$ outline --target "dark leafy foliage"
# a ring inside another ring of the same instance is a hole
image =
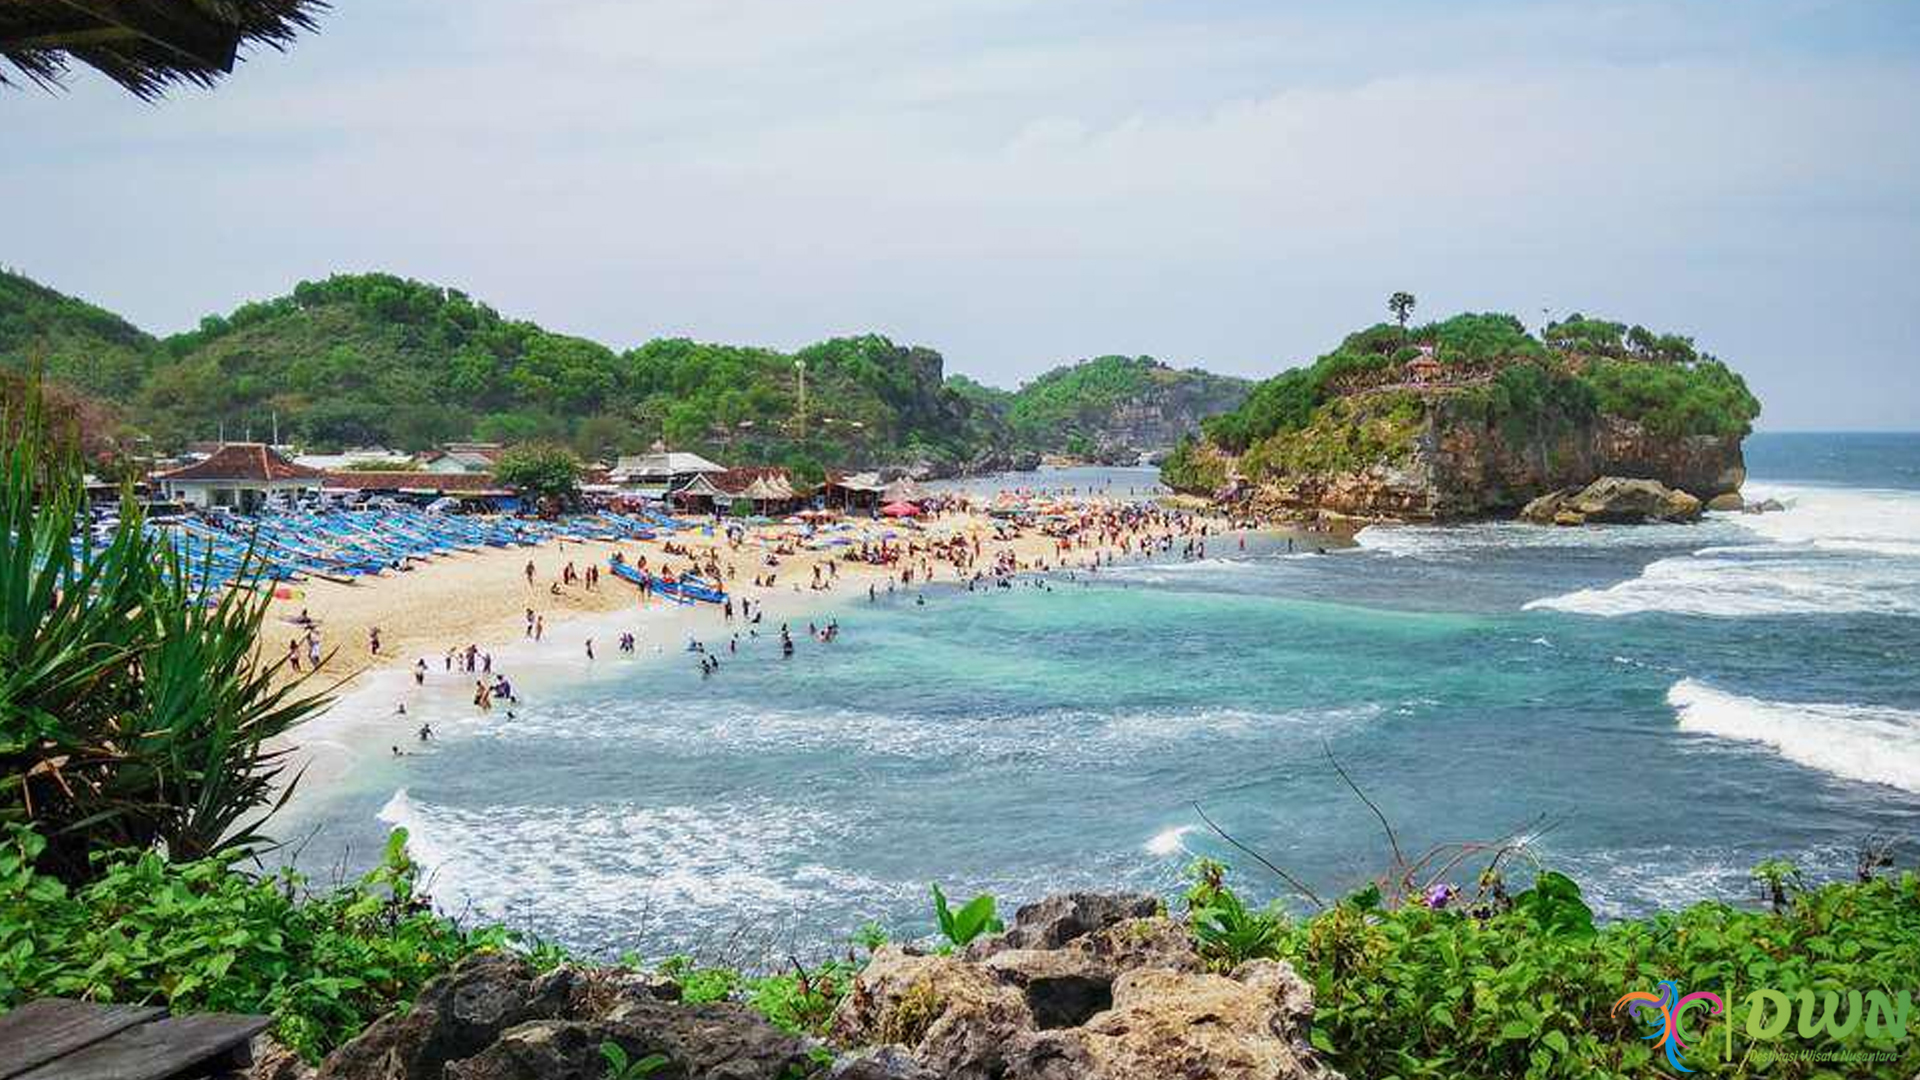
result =
[[[580,463],[571,451],[559,446],[533,444],[510,448],[501,455],[493,471],[498,483],[517,490],[528,498],[565,504],[578,495]]]
[[[1732,1058],[1726,1058],[1727,1031],[1717,1019],[1703,1039],[1696,1029],[1685,1064],[1700,1076],[1906,1078],[1920,1065],[1920,1030],[1874,1036],[1860,1023],[1840,1038],[1827,1031],[1802,1035],[1796,1024],[1772,1039],[1747,1035],[1749,992],[1774,988],[1797,1002],[1804,991],[1911,991],[1920,963],[1920,876],[1912,874],[1793,892],[1777,914],[1708,901],[1646,919],[1598,925],[1573,880],[1548,871],[1507,904],[1466,906],[1414,902],[1386,909],[1376,887],[1299,922],[1240,902],[1204,864],[1195,871],[1193,932],[1202,951],[1226,966],[1257,955],[1287,959],[1314,985],[1317,1005],[1311,1039],[1346,1076],[1421,1078],[1615,1078],[1666,1073],[1641,1024],[1612,1009],[1620,995],[1675,979],[1687,992],[1709,991],[1732,1003]]]
[[[1494,313],[1471,313],[1408,329],[1383,323],[1349,335],[1336,350],[1258,384],[1241,407],[1205,420],[1203,430],[1211,444],[1236,456],[1274,437],[1308,429],[1334,400],[1415,381],[1408,366],[1424,346],[1447,374],[1440,381],[1448,394],[1481,411],[1488,422],[1515,436],[1540,426],[1578,422],[1600,413],[1640,422],[1660,435],[1744,436],[1759,413],[1759,404],[1740,377],[1715,358],[1698,353],[1691,339],[1578,315],[1547,327],[1543,338],[1532,336],[1515,316]],[[1299,455],[1276,451],[1267,456],[1275,460]]]
[[[275,686],[254,648],[268,597],[243,585],[217,594],[204,590],[163,540],[147,531],[138,509],[128,501],[115,531],[103,544],[90,539],[78,462],[30,417],[5,449],[5,475],[0,480],[0,823],[29,823],[44,837],[43,868],[71,882],[86,879],[94,850],[161,846],[178,859],[255,850],[268,841],[260,831],[266,815],[293,789],[276,739],[325,703],[292,683]]]
[[[1006,415],[1016,440],[1024,446],[1042,449],[1061,449],[1076,435],[1093,445],[1118,409],[1147,400],[1187,400],[1202,412],[1214,412],[1237,405],[1247,393],[1247,380],[1212,374],[1199,369],[1177,370],[1150,357],[1105,356],[1054,369],[1025,384],[1006,399]]]
[[[94,396],[121,399],[142,384],[153,366],[155,339],[110,312],[52,290],[21,275],[0,269],[0,366],[23,372],[37,370],[53,382],[70,385]]]
[[[261,878],[238,871],[226,858],[169,863],[154,852],[102,854],[93,881],[77,889],[34,869],[44,858],[44,839],[18,825],[0,833],[0,1010],[49,994],[100,1001],[165,1004],[179,1011],[227,1011],[273,1015],[275,1038],[313,1061],[380,1015],[411,1000],[425,982],[475,950],[519,945],[515,936],[497,927],[470,931],[432,912],[418,889],[417,870],[405,854],[405,831],[394,832],[381,865],[349,886],[317,892],[291,871]]]

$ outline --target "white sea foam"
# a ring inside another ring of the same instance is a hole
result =
[[[1757,515],[1715,515],[1719,524],[1738,527],[1745,541],[1710,544],[1688,554],[1652,561],[1638,577],[1604,588],[1591,588],[1531,601],[1524,607],[1607,617],[1655,612],[1714,617],[1857,613],[1920,617],[1920,510],[1920,492],[1808,487],[1759,488],[1749,494],[1779,499],[1788,509]]]
[[[823,863],[815,853],[849,847],[857,825],[825,808],[753,800],[647,807],[624,803],[571,806],[502,805],[471,809],[417,802],[402,788],[378,813],[382,822],[409,830],[409,851],[422,866],[439,908],[450,911],[471,910],[490,919],[508,919],[540,908],[568,923],[577,936],[604,916],[622,933],[632,933],[647,911],[673,911],[687,918],[712,909],[714,897],[726,897],[730,911],[796,912],[824,898],[852,893],[884,897],[902,887]],[[705,929],[723,931],[734,928],[718,920]]]
[[[1113,713],[1065,708],[1035,714],[977,715],[964,741],[938,737],[927,721],[876,708],[772,707],[761,702],[649,702],[643,709],[624,703],[567,705],[525,710],[513,723],[478,725],[462,735],[519,744],[605,740],[623,754],[641,750],[669,756],[723,752],[740,756],[808,750],[941,764],[959,757],[973,762],[1024,761],[1039,767],[1112,761],[1159,753],[1169,745],[1196,738],[1232,740],[1261,738],[1276,730],[1294,729],[1310,736],[1348,730],[1383,714],[1383,707],[1373,702],[1326,708],[1254,710],[1224,707],[1195,709],[1137,709]]]
[[[1183,838],[1193,831],[1196,826],[1184,825],[1166,829],[1152,836],[1144,846],[1145,851],[1150,854],[1161,857],[1175,856],[1187,850]]]
[[[1920,792],[1920,712],[1870,705],[1769,701],[1725,692],[1686,678],[1670,688],[1666,700],[1676,709],[1680,730],[1767,746],[1788,760],[1838,776]]]
[[[1546,527],[1516,522],[1483,522],[1455,525],[1372,525],[1358,532],[1354,542],[1364,551],[1390,557],[1423,559],[1433,561],[1467,561],[1490,550],[1567,550],[1673,546],[1699,542],[1703,539],[1738,536],[1724,521],[1717,520],[1704,525],[1598,525],[1575,529]]]

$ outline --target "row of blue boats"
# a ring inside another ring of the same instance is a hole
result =
[[[274,581],[295,581],[309,577],[340,582],[407,569],[418,562],[477,550],[541,544],[558,538],[607,541],[651,538],[691,526],[655,512],[617,513],[607,511],[552,520],[458,516],[399,506],[372,511],[332,510],[279,511],[254,517],[215,519],[193,517],[148,523],[172,547],[195,587],[218,588],[246,574]]]

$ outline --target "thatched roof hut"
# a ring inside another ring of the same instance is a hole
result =
[[[5,0],[0,9],[0,85],[15,85],[19,76],[45,87],[59,86],[74,60],[94,67],[142,99],[152,99],[179,82],[208,86],[232,71],[240,45],[264,44],[283,50],[300,31],[313,29],[315,16],[327,6],[326,0]]]

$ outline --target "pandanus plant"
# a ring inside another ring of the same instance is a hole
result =
[[[286,749],[275,740],[327,703],[297,681],[276,684],[273,665],[261,662],[255,641],[270,598],[249,573],[216,592],[163,539],[146,529],[138,506],[124,497],[117,526],[103,543],[91,538],[82,472],[70,439],[50,431],[33,397],[0,430],[0,674],[0,824],[26,824],[47,840],[40,868],[73,883],[89,878],[92,853],[115,848],[160,849],[175,859],[255,854],[271,843],[260,827],[295,788]]]

